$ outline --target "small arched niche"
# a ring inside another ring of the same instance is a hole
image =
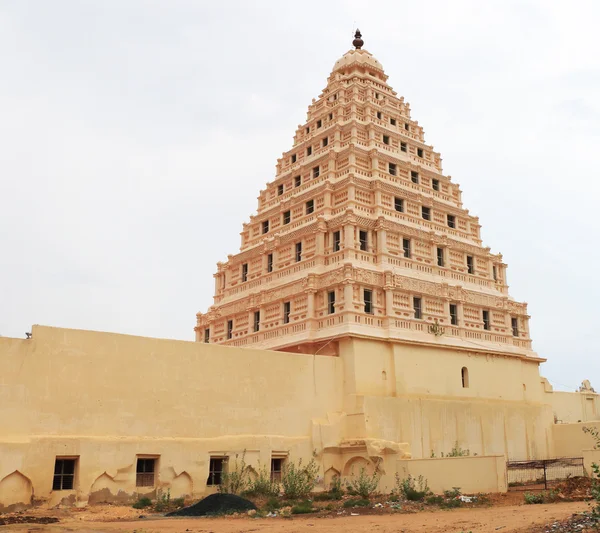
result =
[[[461,372],[462,387],[465,388],[469,388],[469,373],[467,367],[462,367]]]

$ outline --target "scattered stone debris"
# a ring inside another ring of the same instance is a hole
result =
[[[169,513],[165,516],[201,516],[227,514],[231,514],[237,512],[246,512],[250,510],[257,510],[255,504],[248,500],[232,494],[221,494],[220,493],[210,495],[196,503],[190,506]]]
[[[577,514],[573,514],[571,518],[561,522],[558,521],[547,524],[542,528],[534,530],[537,532],[550,533],[580,533],[597,532],[597,522],[587,513],[579,513]]]
[[[48,524],[55,523],[59,522],[59,519],[54,517],[39,517],[19,515],[12,516],[0,517],[0,526],[6,525],[17,524]]]

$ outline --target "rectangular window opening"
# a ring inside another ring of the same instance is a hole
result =
[[[335,312],[335,291],[332,291],[328,292],[328,314],[334,314]]]
[[[400,212],[404,212],[404,202],[402,198],[395,197],[394,200],[394,207],[396,211]]]
[[[422,299],[419,297],[415,297],[413,298],[414,318],[417,319],[421,319],[422,317]]]
[[[297,242],[295,245],[295,258],[296,262],[300,262],[302,259],[302,242]]]
[[[417,148],[417,156],[421,158],[423,158],[424,153],[422,148]]]
[[[258,332],[260,328],[260,311],[255,311],[254,314],[254,319],[253,328],[254,332]]]
[[[77,459],[73,458],[68,459],[66,458],[55,458],[55,464],[53,482],[52,490],[73,490],[75,482],[75,471]]]
[[[248,265],[249,264],[245,263],[243,264],[242,265],[242,273],[241,278],[242,282],[246,282],[248,278]]]
[[[268,233],[269,229],[269,220],[266,220],[262,222],[262,232],[263,234]]]
[[[438,179],[432,179],[432,186],[433,190],[438,191],[440,190],[440,186],[439,181]]]
[[[299,187],[301,184],[301,176],[296,176],[294,179],[294,185],[295,187]]]
[[[403,152],[407,152],[407,143],[405,142],[401,142],[400,145],[400,150]]]
[[[328,137],[324,137],[326,138],[323,138],[322,142],[322,146],[324,147],[328,146]]]
[[[390,175],[396,176],[397,174],[397,165],[393,163],[389,163],[388,170]]]
[[[420,183],[419,182],[419,173],[416,171],[411,171],[411,181],[416,184]]]
[[[295,155],[294,153],[291,157],[291,162],[292,164],[296,163],[297,159],[296,153]]]
[[[279,196],[283,195],[284,191],[284,186],[283,184],[279,184],[277,188],[277,192],[278,196]]]
[[[422,207],[422,218],[425,220],[430,221],[431,219],[431,211],[429,207],[423,206]]]
[[[364,307],[364,312],[367,314],[373,314],[373,313],[372,290],[368,289],[364,289],[363,291]]]
[[[318,120],[317,121],[317,128],[321,128],[322,126],[322,120],[320,119]]]
[[[483,324],[484,330],[490,330],[490,322],[489,311],[487,310],[482,310],[482,314]]]
[[[336,252],[340,250],[341,238],[341,232],[336,230],[333,234],[333,252]]]
[[[291,302],[287,301],[289,302],[284,302],[283,307],[283,323],[287,325],[290,321],[291,307]]]
[[[208,328],[207,327],[204,331],[204,341],[205,343],[209,343],[210,341],[210,329]]]
[[[232,339],[233,329],[233,320],[228,320],[227,323],[227,339]]]
[[[314,200],[310,200],[306,202],[306,214],[310,214],[314,212]]]
[[[497,267],[494,265],[493,264],[492,271],[494,281],[498,281],[497,272]]]
[[[455,216],[453,215],[448,214],[447,217],[447,223],[448,227],[453,228],[457,227],[456,226]]]
[[[396,119],[392,118],[390,118],[390,124],[395,126],[397,123]]]
[[[360,250],[365,251],[369,250],[368,249],[368,235],[367,231],[360,230],[359,233]]]
[[[382,119],[382,113],[379,111],[376,112],[377,119]]]
[[[320,166],[319,168],[318,166],[313,168],[313,178],[315,178],[319,177],[320,173]]]
[[[269,273],[273,271],[273,255],[271,252],[267,257],[267,272]]]
[[[310,145],[308,148],[307,146],[306,152],[307,156],[313,155],[312,154],[312,148]]]
[[[466,259],[467,265],[467,269],[469,274],[473,274],[474,272],[474,261],[472,256],[467,256]]]
[[[458,308],[457,304],[450,304],[450,311],[451,325],[458,325]]]
[[[387,145],[391,144],[390,143],[390,139],[389,136],[385,135],[383,135],[382,139],[384,144]]]
[[[410,258],[411,256],[411,240],[409,239],[403,239],[403,247],[404,257],[406,258]]]
[[[408,123],[404,123],[404,129],[407,131],[409,131],[410,127]]]
[[[519,336],[518,319],[514,317],[512,317],[511,320],[511,324],[512,332],[513,336],[517,337]]]
[[[207,486],[216,486],[221,485],[223,472],[226,472],[227,462],[228,462],[226,457],[211,457],[209,465],[209,474],[207,480]]]
[[[138,458],[136,468],[136,487],[155,487],[155,474],[156,458]]]
[[[271,481],[277,483],[281,482],[282,477],[282,473],[285,459],[283,458],[271,458],[271,471],[270,473],[271,477]]]
[[[283,214],[283,224],[286,225],[290,223],[291,219],[291,211],[285,211]]]
[[[437,265],[440,267],[444,267],[444,249],[440,247],[438,247],[437,250]]]

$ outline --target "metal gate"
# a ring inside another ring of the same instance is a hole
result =
[[[571,457],[569,458],[561,458],[541,460],[517,461],[511,461],[507,462],[507,478],[509,490],[545,490],[551,487],[557,483],[571,477],[580,477],[585,476],[583,457]]]

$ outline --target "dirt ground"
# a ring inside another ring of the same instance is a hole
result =
[[[79,510],[61,510],[45,513],[59,518],[60,522],[52,524],[16,524],[0,526],[0,533],[7,531],[16,531],[32,533],[101,532],[158,533],[250,533],[256,531],[267,533],[330,533],[342,531],[346,533],[359,533],[371,531],[378,533],[411,533],[422,532],[445,533],[512,533],[524,533],[536,530],[541,526],[570,518],[574,514],[590,509],[586,502],[574,502],[539,505],[511,505],[512,501],[506,501],[505,505],[496,505],[484,508],[463,508],[451,510],[422,511],[410,514],[401,513],[380,515],[364,514],[363,510],[351,510],[359,516],[321,516],[317,515],[295,516],[291,518],[250,518],[246,516],[222,518],[168,518],[151,516],[139,518],[140,511],[125,507],[97,506]],[[40,516],[43,511],[39,510],[30,514]]]

